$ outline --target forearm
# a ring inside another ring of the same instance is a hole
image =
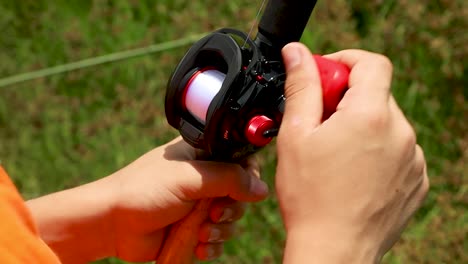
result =
[[[284,254],[283,264],[302,264],[300,263],[323,264],[371,264],[378,263],[378,258],[376,258],[371,246],[364,243],[355,238],[354,240],[347,238],[347,234],[341,234],[325,227],[320,229],[310,230],[310,228],[298,229],[288,232]]]
[[[35,220],[42,238],[56,253],[64,263],[84,263],[113,255],[113,245],[107,241],[114,241],[111,237],[112,233],[110,230],[112,226],[110,219],[112,208],[112,196],[113,190],[109,190],[108,178],[104,178],[99,181],[68,190],[63,191],[28,201],[27,204]]]

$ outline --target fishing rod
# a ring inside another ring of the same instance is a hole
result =
[[[235,29],[220,29],[204,37],[191,47],[174,70],[166,88],[165,107],[166,117],[170,125],[177,129],[185,140],[194,147],[206,151],[213,160],[237,162],[254,153],[270,143],[277,134],[283,116],[285,103],[284,87],[286,76],[281,56],[281,50],[287,43],[299,41],[317,1],[291,0],[269,0],[258,27],[257,37],[253,39],[247,34]],[[194,250],[198,242],[198,231],[200,226],[206,219],[212,199],[206,199],[198,202],[188,216],[172,226],[158,260],[158,264],[186,264],[193,263]],[[346,66],[319,56],[314,56],[320,75],[323,92],[324,111],[323,120],[327,119],[334,111],[347,89],[349,70]]]

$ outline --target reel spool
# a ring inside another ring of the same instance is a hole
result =
[[[200,123],[205,124],[208,109],[212,101],[221,88],[226,76],[225,74],[214,69],[206,68],[195,72],[185,88],[185,96],[183,100],[186,110],[196,118]],[[254,145],[260,147],[267,145],[271,140],[273,138],[264,133],[274,130],[275,124],[270,118],[263,115],[254,116],[248,123],[244,131],[244,135],[249,142]]]
[[[185,95],[183,98],[183,104],[185,105],[185,109],[197,119],[203,126],[206,122],[206,117],[209,106],[214,98],[221,88],[223,83],[226,76],[225,74],[215,69],[206,68],[204,69],[196,71],[188,82],[185,91]]]

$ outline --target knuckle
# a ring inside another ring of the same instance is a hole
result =
[[[236,197],[237,200],[240,196],[244,196],[246,188],[249,188],[250,185],[249,180],[244,170],[240,165],[236,164],[223,163],[223,165],[219,168],[224,171],[217,176],[222,177],[221,181],[225,182],[226,184],[219,185],[217,192],[225,194],[222,196]]]
[[[415,169],[415,174],[419,176],[425,176],[426,174],[426,163],[424,155],[422,148],[418,145],[416,147],[416,155],[414,167]]]
[[[407,122],[405,122],[402,129],[401,138],[402,144],[405,150],[414,150],[415,146],[416,146],[417,138],[416,133],[413,127]],[[423,151],[419,148],[420,151],[422,152]]]
[[[241,193],[248,194],[252,184],[252,180],[251,178],[240,165],[234,165],[233,167],[233,171],[232,184],[233,184],[238,187]]]
[[[368,126],[373,129],[377,131],[381,131],[383,129],[387,126],[387,122],[386,113],[383,111],[375,111],[375,112],[367,114],[366,119]]]
[[[364,126],[366,130],[379,134],[381,131],[386,129],[388,125],[388,111],[384,108],[386,107],[376,106],[371,109],[369,108],[363,108],[359,112],[357,116],[360,116],[360,119]]]
[[[416,147],[416,155],[413,169],[415,177],[418,177],[419,181],[419,190],[418,190],[421,204],[426,197],[429,191],[430,187],[430,183],[429,178],[427,174],[427,167],[424,155],[422,148],[418,145]]]
[[[424,177],[423,182],[421,187],[422,199],[424,200],[428,193],[430,189],[430,181],[428,176],[426,175],[424,175]]]
[[[293,76],[286,81],[285,89],[285,93],[288,99],[298,96],[306,87],[308,82],[304,77],[299,76],[295,77]]]
[[[375,53],[373,62],[375,67],[384,71],[394,72],[393,71],[393,64],[392,62],[387,56],[379,54],[376,54]]]
[[[287,73],[285,84],[285,90],[286,94],[290,93],[291,92],[296,93],[297,91],[301,91],[305,89],[311,85],[315,80],[316,82],[316,76],[312,72],[308,72],[306,69],[302,68],[298,68]]]
[[[418,190],[415,198],[418,204],[418,208],[419,207],[424,203],[424,201],[427,197],[430,190],[430,183],[429,178],[425,173],[422,178],[421,176],[421,183]]]
[[[415,176],[416,177],[422,178],[425,174],[426,166],[426,164],[423,158],[419,157],[417,157],[415,162],[413,166],[413,173]]]
[[[423,182],[422,187],[423,192],[426,193],[429,191],[430,187],[430,182],[429,178],[427,174],[424,174],[423,178],[424,176],[424,178]]]

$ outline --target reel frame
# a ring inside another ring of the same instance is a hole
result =
[[[268,130],[279,128],[284,110],[284,85],[285,75],[282,62],[278,60],[268,60],[264,55],[259,45],[249,38],[245,33],[234,29],[225,28],[216,31],[198,41],[189,50],[178,65],[168,83],[165,104],[166,117],[170,125],[179,130],[184,139],[195,148],[205,149],[214,159],[223,160],[239,160],[257,151],[271,141],[271,136],[264,136],[264,141],[257,135],[257,140],[252,143],[252,138],[246,130],[252,129],[248,121],[260,116],[268,117]],[[208,108],[205,125],[190,114],[184,105],[185,90],[190,80],[198,71],[209,67],[225,73],[226,77],[219,92],[213,99]]]

